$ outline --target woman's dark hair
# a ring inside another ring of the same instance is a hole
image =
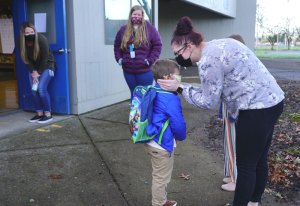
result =
[[[183,17],[181,17],[178,22],[171,41],[171,44],[175,43],[176,44],[181,45],[187,43],[192,43],[198,47],[203,40],[203,37],[201,33],[194,31],[193,24],[192,26],[192,21],[189,17],[185,16]]]

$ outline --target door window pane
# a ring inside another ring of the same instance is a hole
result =
[[[36,25],[34,19],[34,14],[37,13],[46,13],[46,32],[39,32],[46,36],[50,44],[55,44],[56,42],[56,33],[55,14],[55,1],[53,0],[42,0],[44,1],[38,0],[28,0],[27,3],[27,20]]]

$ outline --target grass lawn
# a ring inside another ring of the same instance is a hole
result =
[[[272,51],[270,46],[265,46],[263,47],[256,47],[254,51],[258,58],[281,58],[285,59],[300,58],[300,48],[299,46],[293,47],[289,50],[285,47],[279,47],[278,50],[276,46],[274,46],[274,51],[273,49]]]

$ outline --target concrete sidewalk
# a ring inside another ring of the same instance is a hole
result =
[[[0,206],[124,206],[146,206],[151,205],[151,165],[142,144],[135,145],[131,142],[128,124],[129,101],[120,103],[82,115],[76,116],[54,115],[54,121],[46,125],[27,122],[35,113],[21,111],[17,111],[4,114],[0,114]],[[205,128],[209,123],[209,118],[217,112],[196,109],[182,100],[182,106],[188,129],[187,140],[179,144],[175,151],[175,162],[172,180],[168,187],[168,198],[178,200],[178,206],[222,206],[233,199],[233,193],[225,192],[220,189],[223,176],[223,160],[221,156],[205,148],[200,139],[207,138],[207,132]],[[295,76],[295,72],[299,73],[300,69],[298,60],[275,61],[263,60],[270,70],[283,69],[285,72],[283,77]],[[183,70],[184,82],[199,83],[198,73],[196,69]],[[276,203],[270,195],[264,194],[262,206],[293,205],[291,204]],[[190,175],[190,180],[185,180],[178,177],[183,173]],[[278,80],[282,76],[279,72],[273,74]],[[287,69],[292,69],[292,73]]]
[[[128,120],[129,102],[125,101],[121,103],[104,108],[79,116],[55,116],[55,121],[48,125],[35,124],[27,124],[26,120],[31,117],[33,113],[19,112],[15,114],[20,122],[13,121],[11,116],[1,116],[0,163],[0,206],[7,206],[124,206],[146,206],[151,205],[151,165],[142,144],[134,145],[129,138]],[[204,148],[200,140],[206,136],[205,128],[214,112],[196,109],[182,100],[184,114],[188,128],[187,140],[179,144],[175,154],[175,162],[172,180],[168,188],[168,198],[177,200],[179,206],[221,206],[233,199],[233,193],[225,192],[220,189],[223,173],[223,161],[221,157]],[[18,125],[27,125],[6,134],[2,136],[2,131],[5,119],[12,121],[4,126],[11,127]],[[276,204],[271,197],[265,194],[263,206],[274,206],[283,204]],[[183,173],[190,175],[190,180],[185,180],[178,177]]]

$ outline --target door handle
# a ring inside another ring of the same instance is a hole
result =
[[[60,48],[56,51],[58,51],[58,53],[64,53],[66,51],[62,48]]]
[[[60,49],[57,50],[55,51],[61,54],[66,53],[70,53],[73,51],[70,49],[58,48]]]

